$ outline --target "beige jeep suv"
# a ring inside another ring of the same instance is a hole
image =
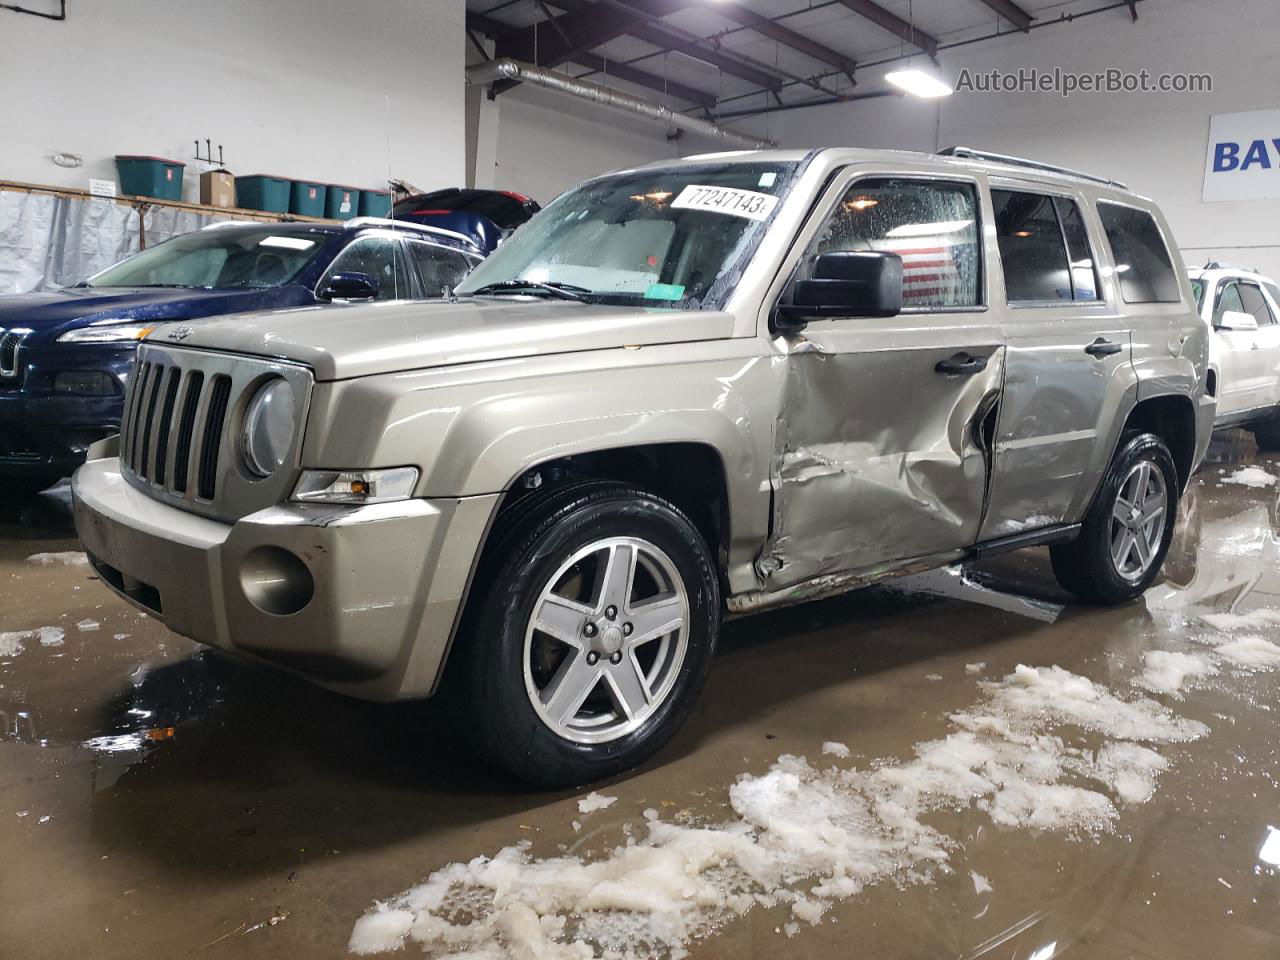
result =
[[[1156,206],[1109,180],[958,148],[939,155],[832,149],[699,156],[603,176],[564,194],[510,239],[444,301],[376,303],[335,312],[303,308],[159,329],[142,345],[120,436],[98,446],[74,480],[76,528],[102,580],[184,636],[281,666],[348,695],[381,700],[448,694],[460,730],[507,769],[539,785],[576,784],[624,770],[658,751],[689,713],[712,663],[721,619],[839,592],[897,573],[1047,543],[1061,584],[1084,600],[1114,604],[1137,596],[1159,574],[1180,495],[1207,446],[1215,408],[1204,390],[1207,336],[1185,277],[1172,266],[1170,233]]]

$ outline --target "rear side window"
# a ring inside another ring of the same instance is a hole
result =
[[[981,303],[981,277],[976,190],[973,185],[959,182],[903,179],[869,179],[856,182],[834,210],[806,260],[812,264],[812,255],[848,251],[896,252],[903,260],[903,307],[926,309],[974,307]]]
[[[1154,218],[1145,211],[1108,202],[1098,202],[1098,211],[1114,258],[1122,296],[1127,303],[1177,302],[1181,299],[1179,283],[1166,245]]]
[[[1097,299],[1097,286],[1087,233],[1077,204],[1070,199],[1017,191],[992,189],[997,236],[1005,279],[1007,300],[1011,302],[1093,301]]]
[[[1240,296],[1244,311],[1254,316],[1260,327],[1274,324],[1276,321],[1259,287],[1251,283],[1242,283],[1238,285]]]

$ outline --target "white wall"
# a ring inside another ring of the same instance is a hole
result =
[[[566,95],[524,84],[497,97],[497,137],[491,179],[492,187],[525,193],[544,205],[562,191],[590,177],[616,169],[698,153],[729,149],[724,143],[686,133],[679,141],[667,141],[667,128],[661,123],[574,99]],[[477,169],[476,183],[483,186],[485,171]]]
[[[115,179],[114,154],[157,155],[187,162],[184,197],[194,201],[199,191],[193,139],[224,144],[227,166],[237,174],[264,173],[383,188],[389,173],[425,189],[460,184],[464,178],[463,114],[463,0],[215,0],[71,0],[65,23],[0,11],[0,179],[84,187],[89,177]],[[84,167],[63,170],[48,158],[58,150],[84,155]],[[52,7],[50,0],[23,0],[28,5]]]
[[[934,103],[893,98],[780,113],[771,118],[772,137],[789,146],[840,144],[926,150],[960,144],[1030,157],[1113,177],[1161,203],[1186,261],[1198,264],[1211,257],[1253,266],[1280,277],[1280,200],[1204,203],[1201,196],[1210,114],[1280,107],[1280,4],[1273,0],[1148,0],[1138,6],[1140,21],[1132,24],[1125,9],[941,53],[944,73],[954,80],[963,66],[975,71],[1029,67],[1087,72],[1113,67],[1131,71],[1211,73],[1214,81],[1212,94],[1078,94],[1067,100],[1052,94],[999,94],[961,93]]]

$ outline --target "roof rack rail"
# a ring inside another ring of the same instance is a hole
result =
[[[444,237],[464,242],[476,250],[482,250],[481,245],[473,238],[461,233],[447,229],[405,220],[368,216],[358,216],[341,222],[343,229],[351,229],[363,227],[385,227],[393,229],[400,229]]]
[[[971,159],[1024,167],[1032,169],[1066,175],[1112,186],[1125,190],[1129,190],[1125,183],[1109,178],[1097,176],[1068,168],[1038,161],[960,146],[954,146],[938,151],[938,155],[966,159]]]

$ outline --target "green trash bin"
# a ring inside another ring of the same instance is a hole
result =
[[[142,196],[168,200],[181,200],[184,163],[151,156],[131,155],[116,155],[116,160],[120,189],[123,194],[133,196]]]
[[[366,216],[386,218],[390,216],[392,208],[392,202],[391,193],[387,191],[367,190],[361,190],[360,195],[359,211],[361,216]]]
[[[299,215],[320,218],[325,217],[326,194],[327,190],[326,185],[317,182],[300,180],[293,180],[289,212]]]
[[[236,192],[237,202],[240,208],[277,213],[288,213],[290,209],[291,180],[284,178],[261,174],[236,177]]]
[[[325,216],[331,219],[346,220],[357,216],[359,212],[360,196],[361,191],[357,188],[334,184],[328,184],[326,193]]]

